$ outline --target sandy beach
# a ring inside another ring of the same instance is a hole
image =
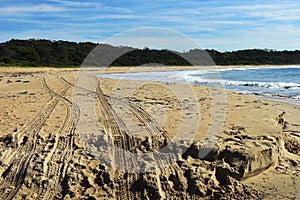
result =
[[[296,199],[300,197],[300,106],[276,101],[272,101],[222,89],[178,83],[166,83],[149,81],[117,80],[95,77],[97,69],[81,69],[25,68],[8,68],[2,67],[0,73],[0,199],[174,199]],[[153,71],[153,67],[136,68],[124,67],[114,67],[105,69],[104,73],[116,73],[140,71]],[[146,160],[135,159],[134,155],[141,155],[157,151],[173,141],[174,145],[165,150],[171,154],[166,157],[150,153]],[[155,71],[178,70],[193,70],[195,67],[155,67]],[[183,147],[184,152],[175,152],[175,147]],[[236,66],[216,66],[216,68],[231,68]],[[272,67],[270,66],[245,66],[249,67]]]

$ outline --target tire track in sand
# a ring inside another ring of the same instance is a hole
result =
[[[47,89],[51,95],[63,102],[67,110],[67,114],[63,125],[60,131],[56,134],[54,147],[48,155],[44,163],[44,175],[41,188],[39,192],[39,199],[53,199],[62,198],[61,193],[62,188],[60,186],[66,175],[67,170],[69,163],[72,158],[73,154],[73,146],[75,131],[77,124],[79,120],[80,112],[79,108],[76,104],[59,94],[54,92],[47,84],[44,78],[44,84]]]
[[[18,138],[23,138],[23,142],[17,146],[17,152],[14,158],[10,164],[8,168],[2,175],[3,179],[0,184],[0,199],[9,200],[13,199],[21,187],[24,181],[26,175],[27,169],[33,156],[34,156],[36,145],[36,137],[44,125],[44,124],[57,105],[59,101],[59,99],[53,96],[51,100],[48,104],[45,109],[40,112],[35,118],[27,123],[17,134]],[[64,95],[70,88],[70,86],[67,86],[60,90],[59,94]]]
[[[170,139],[167,133],[161,125],[150,115],[146,112],[146,111],[130,102],[125,102],[121,99],[115,97],[111,97],[106,95],[102,93],[95,92],[85,88],[77,86],[71,83],[62,77],[60,77],[63,81],[72,86],[77,88],[88,92],[93,94],[97,96],[101,95],[107,99],[116,101],[117,102],[128,108],[139,120],[141,122],[145,125],[147,129],[151,136],[157,137],[162,136],[168,141],[170,140]]]
[[[121,156],[122,152],[128,151],[132,151],[134,147],[135,142],[133,137],[129,137],[129,132],[126,126],[107,101],[108,100],[114,100],[126,107],[137,117],[139,121],[143,123],[146,127],[148,131],[153,138],[153,146],[155,149],[159,149],[170,141],[170,139],[167,133],[161,125],[150,115],[144,110],[137,106],[132,103],[128,103],[118,98],[108,96],[103,93],[101,89],[99,83],[95,92],[88,89],[74,85],[62,77],[59,77],[66,83],[82,90],[93,94],[97,96],[100,103],[100,113],[103,118],[105,132],[108,136],[115,146],[120,148],[112,148],[117,151],[113,153],[115,156],[115,163],[119,163],[124,166],[128,169],[132,169],[134,165],[132,162],[128,165],[126,155]],[[115,181],[118,186],[118,191],[117,193],[118,199],[122,199],[122,197],[127,196],[130,200],[130,192],[128,187],[127,190],[127,194],[124,193],[120,185],[120,181],[122,180],[121,174],[120,173],[115,176]],[[155,158],[157,166],[161,169],[164,164],[160,155],[161,154],[156,154]],[[130,180],[131,174],[127,174],[127,187],[132,184],[134,180]],[[161,142],[161,137],[163,137],[164,143],[159,145],[159,138]],[[139,178],[137,174],[135,174],[135,181]],[[160,177],[156,176],[158,182],[160,182],[159,178]],[[128,137],[130,141],[128,143]]]
[[[125,124],[109,104],[104,96],[99,84],[97,85],[96,91],[99,103],[100,103],[100,112],[103,117],[104,127],[105,132],[111,140],[113,145],[114,162],[125,167],[125,169],[129,170],[134,168],[135,162],[131,160],[126,158],[126,151],[132,151],[135,145],[134,138],[128,134],[129,132]],[[115,170],[114,179],[114,183],[116,188],[115,193],[115,199],[123,199],[125,196],[128,199],[134,199],[139,198],[139,195],[130,191],[130,186],[132,182],[137,181],[139,175],[135,173],[130,173],[124,173],[119,170]],[[124,175],[126,174],[127,176],[125,179]]]

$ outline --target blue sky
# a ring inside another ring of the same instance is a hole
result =
[[[36,38],[57,40],[102,42],[108,38],[121,32],[143,27],[160,27],[174,30],[184,34],[199,43],[203,48],[216,49],[220,51],[255,48],[285,49],[289,50],[300,49],[300,1],[258,1],[232,0],[228,1],[206,0],[202,1],[196,0],[179,1],[171,0],[105,0],[101,1],[91,0],[82,1],[76,0],[29,0],[25,1],[17,0],[0,0],[0,42],[6,41],[13,38],[20,39]],[[183,46],[182,50],[186,50]]]

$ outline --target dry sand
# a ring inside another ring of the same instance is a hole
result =
[[[164,199],[293,199],[300,199],[300,118],[300,106],[284,103],[260,99],[244,94],[207,87],[174,83],[160,83],[148,81],[138,81],[101,79],[99,86],[95,78],[88,79],[82,90],[73,85],[78,75],[87,74],[92,75],[96,73],[95,69],[90,69],[85,73],[79,73],[78,69],[24,68],[0,68],[0,199]],[[158,150],[170,141],[177,140],[179,146],[185,146],[189,137],[193,137],[193,143],[185,153],[178,155],[178,160],[169,164],[160,157],[149,157],[149,162],[126,159],[128,155],[96,144],[105,139],[112,141],[113,146],[122,148],[129,152],[141,154]],[[135,172],[141,170],[140,166],[144,166],[144,173],[126,173],[113,168],[102,160],[122,163]],[[132,71],[132,68],[116,68],[106,69],[106,73]],[[203,153],[205,144],[209,153],[200,159],[199,154]],[[179,70],[183,67],[169,67],[167,70]],[[152,163],[156,163],[156,170],[152,171]],[[154,70],[149,67],[137,70]],[[155,70],[166,70],[165,68],[155,68]],[[221,129],[213,129],[219,124]],[[85,104],[75,102],[79,100]],[[187,67],[183,69],[194,69]]]

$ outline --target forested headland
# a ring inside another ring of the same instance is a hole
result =
[[[151,63],[158,63],[164,65],[182,66],[191,65],[197,63],[205,65],[207,64],[211,64],[211,61],[207,61],[208,54],[216,65],[285,65],[300,64],[300,50],[288,51],[280,51],[269,49],[252,49],[233,51],[220,52],[216,50],[210,49],[200,50],[202,49],[195,49],[184,52],[177,52],[165,49],[159,50],[146,48],[142,49],[137,49],[130,47],[117,47],[106,44],[100,44],[88,42],[82,42],[80,43],[64,41],[56,41],[41,39],[17,40],[13,39],[6,42],[0,43],[0,66],[28,66],[67,67],[79,67],[92,50],[96,47],[98,48],[97,56],[103,53],[103,58],[111,53],[124,51],[125,53],[112,61],[112,63],[109,57],[106,64],[114,66],[136,66]],[[96,62],[90,64],[95,66],[103,64],[99,61],[99,63],[96,58]],[[194,61],[204,59],[203,63]]]

